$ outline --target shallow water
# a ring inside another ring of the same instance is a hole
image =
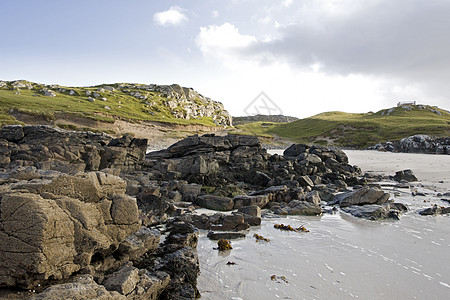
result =
[[[206,231],[202,231],[198,247],[201,269],[198,285],[203,299],[429,299],[448,299],[450,295],[450,267],[448,256],[450,249],[450,216],[419,216],[415,210],[434,204],[445,205],[435,193],[449,191],[450,167],[450,156],[414,155],[412,162],[408,156],[367,151],[346,151],[352,164],[357,164],[365,171],[377,171],[390,173],[410,167],[422,182],[416,189],[428,195],[412,197],[410,189],[397,189],[387,182],[385,188],[396,201],[408,204],[411,210],[398,221],[369,221],[356,218],[342,212],[333,215],[327,214],[317,217],[294,216],[285,218],[264,219],[261,226],[251,228],[246,238],[232,241],[233,250],[222,254],[213,249],[217,244],[206,237]],[[305,226],[310,233],[285,232],[274,228],[275,223],[289,224],[295,227]],[[269,243],[255,241],[254,232],[270,239]],[[433,163],[439,165],[439,172]],[[276,274],[276,281],[270,278]],[[237,264],[226,265],[229,261]],[[286,281],[280,278],[285,275]],[[436,170],[431,172],[427,168]]]

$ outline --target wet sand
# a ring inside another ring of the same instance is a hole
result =
[[[450,264],[447,259],[450,248],[450,216],[421,216],[415,211],[433,204],[448,205],[436,194],[450,191],[450,156],[384,153],[369,151],[346,151],[352,164],[359,165],[364,172],[373,171],[393,175],[397,170],[412,169],[420,181],[413,189],[426,193],[426,196],[411,196],[411,189],[402,189],[394,187],[391,182],[386,182],[384,188],[396,202],[406,203],[411,210],[398,221],[371,221],[359,219],[342,212],[315,217],[294,216],[274,219],[264,219],[261,226],[251,228],[246,238],[232,241],[233,250],[221,254],[212,248],[217,244],[206,237],[206,231],[202,231],[198,248],[201,270],[198,286],[203,299],[415,299],[448,299],[450,292]],[[302,225],[309,229],[310,233],[283,232],[272,227],[276,223],[289,224],[296,227]],[[254,232],[270,239],[269,243],[255,242]],[[272,275],[285,276],[286,282],[278,276],[276,280],[271,279]],[[226,265],[229,261],[237,264]]]

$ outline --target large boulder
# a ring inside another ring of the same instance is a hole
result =
[[[274,213],[280,215],[302,215],[313,216],[322,214],[323,211],[321,207],[310,202],[298,200],[293,200],[288,203],[280,203],[276,205],[271,208]]]
[[[112,255],[126,237],[137,231],[140,227],[136,200],[124,195],[125,187],[114,192],[106,181],[106,191],[104,191],[96,173],[87,173],[82,175],[76,174],[72,176],[65,174],[48,179],[35,179],[14,184],[13,189],[5,191],[0,200],[0,286],[17,286],[25,288],[32,288],[49,280],[61,280],[82,269],[90,270],[95,274],[97,270],[101,271],[102,265],[105,260],[115,261]],[[115,179],[120,182],[120,178]]]
[[[198,197],[197,197],[195,201],[196,204],[204,208],[221,211],[229,211],[233,209],[234,205],[233,199],[226,197],[211,195],[202,195]]]
[[[381,205],[374,204],[359,206],[349,206],[341,209],[345,212],[349,213],[353,216],[366,219],[373,220],[391,219],[398,220],[403,213],[409,210],[404,204],[400,203],[385,203]]]
[[[337,194],[332,202],[328,203],[331,205],[338,204],[342,207],[345,207],[355,205],[378,204],[382,204],[386,203],[389,199],[390,195],[379,189],[367,186],[361,188],[354,191]]]
[[[72,299],[80,300],[84,299],[107,300],[127,300],[126,296],[122,295],[115,291],[110,292],[103,286],[96,283],[91,275],[82,275],[75,278],[70,282],[66,283],[53,285],[42,292],[34,296],[29,300],[49,300]]]
[[[412,170],[408,169],[407,170],[399,171],[398,170],[393,178],[394,180],[399,182],[401,181],[405,181],[409,182],[418,181],[417,177],[413,174]]]

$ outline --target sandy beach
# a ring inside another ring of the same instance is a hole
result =
[[[233,250],[221,254],[212,248],[217,244],[206,237],[206,231],[202,231],[198,247],[201,269],[198,286],[203,299],[382,299],[447,299],[450,294],[450,268],[447,259],[450,248],[450,216],[420,216],[416,210],[435,204],[448,206],[437,193],[450,192],[450,156],[375,152],[371,151],[346,151],[351,164],[360,166],[363,172],[374,172],[392,175],[398,170],[412,169],[420,181],[409,188],[396,188],[393,182],[382,182],[383,189],[389,192],[395,201],[405,203],[411,209],[398,221],[370,221],[356,218],[341,211],[334,215],[328,214],[316,217],[294,216],[284,218],[264,219],[260,227],[252,227],[245,238],[232,241]],[[311,232],[305,233],[279,231],[272,226],[276,223],[289,224],[296,227],[303,225]],[[254,232],[270,239],[268,243],[255,241]],[[411,190],[422,192],[425,196],[411,196]],[[236,263],[229,266],[228,262]]]

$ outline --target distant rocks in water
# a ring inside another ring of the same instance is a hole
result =
[[[434,154],[450,154],[450,137],[435,138],[425,135],[415,135],[403,139],[399,141],[388,142],[384,143],[380,143],[374,146],[367,148],[367,150],[373,150],[393,152],[415,153]]]

